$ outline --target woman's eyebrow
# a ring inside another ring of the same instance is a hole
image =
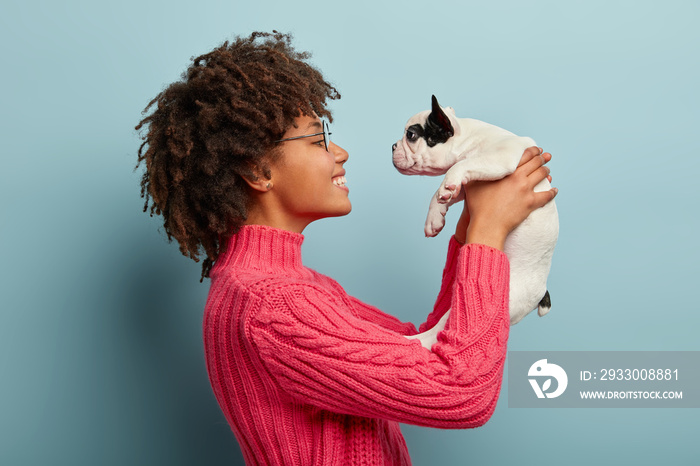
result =
[[[313,127],[320,129],[322,129],[322,125],[321,123],[317,121],[312,121],[306,128],[307,130]]]

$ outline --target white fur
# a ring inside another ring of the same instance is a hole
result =
[[[393,150],[393,163],[402,174],[438,175],[445,174],[442,184],[431,200],[425,226],[425,236],[436,236],[445,225],[444,218],[449,206],[463,199],[462,185],[473,180],[493,180],[500,179],[515,171],[525,149],[536,145],[531,138],[517,136],[506,130],[478,120],[456,117],[453,108],[443,108],[454,128],[456,134],[444,143],[429,147],[423,137],[411,143],[404,137],[398,141]],[[526,315],[536,308],[547,290],[546,283],[550,268],[553,251],[558,237],[558,217],[555,201],[535,211],[506,238],[505,251],[510,263],[510,312],[511,324],[517,323]],[[418,338],[427,349],[436,341],[437,333],[443,328],[447,318],[443,318],[432,330],[408,338]],[[406,129],[415,124],[425,125],[430,111],[424,111],[413,116],[406,125]],[[545,179],[534,188],[537,192],[551,189],[550,183]],[[542,317],[549,308],[540,308],[539,313]],[[453,184],[456,189],[448,189]]]

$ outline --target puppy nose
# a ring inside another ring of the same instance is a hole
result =
[[[392,146],[392,151],[394,151],[396,149],[397,145],[397,143],[394,143]]]

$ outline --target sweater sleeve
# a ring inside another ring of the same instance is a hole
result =
[[[452,298],[452,292],[454,285],[455,277],[460,250],[462,246],[452,235],[448,244],[447,258],[442,277],[441,287],[432,311],[428,316],[425,322],[420,325],[418,332],[423,332],[428,330],[435,326],[442,316],[450,309]]]
[[[453,289],[443,294],[450,297],[451,314],[432,351],[425,350],[417,340],[408,340],[398,333],[353,314],[349,297],[312,283],[292,284],[268,291],[259,310],[251,315],[248,326],[249,338],[258,348],[263,365],[282,390],[297,400],[336,412],[367,417],[379,417],[419,425],[444,428],[476,427],[485,423],[493,412],[500,391],[509,327],[508,304],[509,264],[503,252],[481,245],[469,245],[458,250]]]

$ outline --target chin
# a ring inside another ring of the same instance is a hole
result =
[[[352,210],[352,207],[349,203],[348,206],[340,212],[337,216],[345,216],[349,214]]]
[[[333,213],[328,216],[330,217],[340,217],[348,215],[351,211],[352,210],[352,206],[348,199],[347,204],[340,207],[340,205],[338,209],[334,209]]]

